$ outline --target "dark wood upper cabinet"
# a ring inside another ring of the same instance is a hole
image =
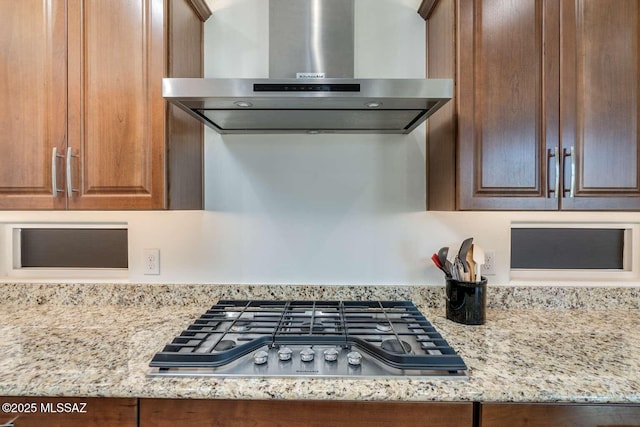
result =
[[[561,203],[562,209],[640,209],[640,203],[640,25],[640,3],[636,0],[563,0],[561,15],[561,131],[561,144],[563,152],[564,180],[563,187],[565,194]]]
[[[0,43],[8,47],[5,65],[0,72],[0,97],[0,149],[10,155],[0,157],[0,209],[202,209],[202,126],[167,105],[162,96],[162,77],[202,77],[203,16],[206,20],[206,4],[201,0],[26,0],[18,2],[0,1],[0,13],[9,20],[0,32]]]
[[[635,0],[495,0],[490,2],[478,0],[440,0],[432,8],[427,20],[427,77],[447,77],[456,79],[455,100],[428,121],[427,171],[428,177],[427,208],[435,210],[543,210],[574,209],[593,210],[640,209],[639,132],[640,25],[639,3]]]
[[[557,0],[501,0],[497,1],[461,1],[459,8],[459,72],[457,86],[459,103],[458,116],[459,156],[459,209],[490,209],[499,206],[506,209],[554,209],[557,204],[549,195],[548,163],[546,154],[558,146],[558,96],[558,55],[553,42],[549,44],[548,39],[558,38],[553,32],[554,26],[544,25],[557,17]]]

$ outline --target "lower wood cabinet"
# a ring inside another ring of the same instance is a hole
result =
[[[173,427],[177,426],[220,427],[300,427],[393,427],[416,426],[445,427],[606,427],[640,427],[640,405],[612,404],[485,403],[459,402],[390,402],[275,400],[162,399],[35,397],[0,397],[2,408],[0,415],[0,426],[21,427]]]
[[[288,426],[323,427],[373,427],[393,426],[468,427],[473,426],[473,403],[374,402],[324,401],[248,400],[185,400],[163,399],[140,399],[140,427],[157,427],[183,425],[227,427],[227,426],[240,427],[284,427]]]
[[[25,427],[136,427],[138,420],[138,398],[78,398],[56,397],[39,398],[31,397],[0,397],[2,408],[0,415],[0,426]]]
[[[536,404],[522,403],[482,403],[480,414],[480,427],[502,427],[506,426],[513,427],[525,426],[530,427],[602,427],[606,426],[613,427],[627,427],[640,426],[640,405],[630,405],[614,404],[610,405],[596,404],[546,404],[540,403]]]

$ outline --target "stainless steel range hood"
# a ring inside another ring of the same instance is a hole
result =
[[[409,133],[452,97],[452,80],[374,79],[326,79],[320,80],[280,79],[163,79],[163,96],[221,134],[280,133]]]
[[[453,93],[452,79],[353,79],[354,0],[270,0],[269,8],[270,34],[270,79],[167,78],[163,80],[163,97],[178,106],[221,134],[309,133],[409,133],[449,100]]]

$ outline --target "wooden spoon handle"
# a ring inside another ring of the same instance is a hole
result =
[[[467,252],[466,259],[468,265],[469,275],[469,281],[474,282],[476,281],[476,273],[475,263],[473,259],[472,251],[471,250]]]

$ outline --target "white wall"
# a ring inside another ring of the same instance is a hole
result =
[[[496,250],[498,275],[490,279],[492,283],[508,283],[509,225],[511,221],[639,221],[638,213],[451,212],[447,213],[425,212],[425,127],[420,127],[409,136],[352,135],[348,136],[309,135],[293,136],[220,136],[206,129],[206,211],[189,212],[0,212],[0,222],[128,222],[130,232],[130,282],[194,283],[371,284],[442,284],[442,276],[428,258],[441,246],[472,236],[485,248]],[[356,47],[356,77],[424,77],[424,23],[416,12],[420,0],[357,0]],[[211,5],[214,14],[206,24],[206,75],[218,77],[266,77],[268,73],[266,12],[267,0],[214,0]],[[142,248],[161,248],[161,276],[146,276],[142,274]],[[6,242],[8,237],[0,232],[0,261],[7,259]],[[5,273],[0,262],[0,278]]]
[[[424,210],[425,188],[424,149],[425,131],[423,126],[408,136],[352,135],[251,135],[221,136],[206,130],[206,197],[208,210],[243,216],[244,220],[232,234],[233,244],[241,256],[228,260],[227,269],[237,271],[230,275],[250,282],[257,281],[297,283],[397,283],[421,276],[412,270],[410,245],[412,230],[406,217]],[[356,2],[355,77],[423,78],[425,74],[424,45],[424,22],[416,13],[419,1],[368,0]],[[215,15],[205,26],[205,76],[210,77],[268,77],[268,26],[263,25],[268,19],[268,0],[213,3]]]

